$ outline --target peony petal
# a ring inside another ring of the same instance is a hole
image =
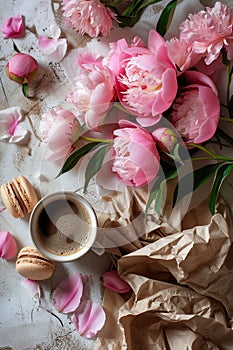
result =
[[[118,293],[126,293],[130,291],[131,289],[131,288],[128,283],[123,280],[119,275],[116,270],[112,270],[114,271],[109,271],[104,273],[103,276],[103,285],[108,288]]]
[[[57,287],[54,292],[53,299],[52,301],[54,306],[57,311],[63,313],[67,313],[74,312],[77,308],[79,306],[83,291],[83,284],[81,276],[79,273],[77,273],[73,275],[68,277],[61,281]]]
[[[53,39],[58,39],[60,37],[61,33],[61,29],[55,24],[54,24],[50,26],[50,30],[51,36]]]
[[[22,37],[25,33],[25,29],[24,20],[22,15],[19,14],[15,16],[7,18],[4,22],[1,29],[2,30],[3,38],[6,39],[11,38],[15,38]]]
[[[63,59],[66,53],[67,47],[67,40],[65,39],[54,39],[48,38],[44,36],[39,36],[38,45],[38,46],[40,50],[48,59],[58,63]]]
[[[26,289],[33,299],[38,299],[38,301],[41,297],[41,294],[40,289],[39,282],[34,280],[31,280],[27,278],[21,281],[21,285]]]
[[[17,251],[17,247],[16,242],[12,235],[7,231],[1,231],[0,234],[0,257],[9,260],[7,259],[11,259],[16,256]]]
[[[71,318],[73,322],[75,327],[79,333],[81,335],[87,338],[90,338],[96,335],[99,330],[103,327],[106,319],[106,317],[105,313],[103,309],[100,305],[89,300],[86,301],[81,303],[80,306],[72,316]]]
[[[26,130],[22,127],[18,125],[21,120],[22,120],[22,116],[21,111],[19,107],[13,107],[0,111],[0,140],[8,140],[8,142],[12,143],[16,143],[23,140],[26,136],[28,131]]]

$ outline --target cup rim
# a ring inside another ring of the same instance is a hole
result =
[[[68,262],[73,261],[78,259],[88,252],[92,247],[96,239],[97,231],[97,217],[95,212],[93,208],[89,202],[85,198],[78,194],[74,192],[68,191],[57,191],[59,192],[54,192],[44,196],[39,200],[33,209],[30,216],[29,223],[29,233],[33,243],[43,256],[55,262]],[[46,249],[41,245],[34,229],[35,221],[38,217],[45,206],[58,199],[64,199],[64,197],[68,199],[71,198],[81,203],[87,210],[91,218],[91,226],[90,235],[87,244],[74,253],[69,255],[59,255],[51,252]]]

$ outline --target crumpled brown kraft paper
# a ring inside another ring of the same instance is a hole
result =
[[[206,201],[190,211],[174,225],[174,218],[169,222],[171,211],[169,204],[162,219],[150,211],[147,220],[138,214],[145,209],[146,197],[144,190],[140,190],[133,193],[115,193],[103,198],[104,213],[98,219],[103,229],[101,240],[109,244],[107,250],[110,254],[122,278],[130,284],[133,292],[129,295],[121,295],[106,289],[103,304],[107,317],[105,325],[98,335],[95,345],[95,350],[121,350],[125,349],[134,350],[171,350],[205,350],[210,349],[233,350],[233,331],[231,327],[233,318],[233,273],[232,228],[228,211],[224,203],[220,201],[215,215],[211,217]],[[110,242],[117,243],[126,232],[125,244],[121,246],[111,246]],[[132,225],[128,225],[130,221],[134,221]],[[138,221],[134,218],[141,217]]]

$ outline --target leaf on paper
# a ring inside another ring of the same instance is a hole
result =
[[[104,145],[94,153],[87,165],[85,173],[85,177],[84,192],[85,192],[90,181],[93,176],[95,176],[100,169],[103,163],[104,158],[108,147],[110,146],[108,145]]]
[[[215,208],[218,196],[219,191],[224,180],[230,173],[233,167],[233,166],[232,162],[231,164],[225,164],[219,167],[216,172],[215,175],[211,190],[209,200],[209,208],[212,215],[215,213]]]

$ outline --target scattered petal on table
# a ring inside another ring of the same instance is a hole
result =
[[[82,302],[79,307],[72,316],[71,318],[73,322],[75,327],[79,333],[81,335],[87,338],[90,338],[96,335],[99,330],[101,330],[104,325],[106,318],[106,316],[102,306],[89,300]]]
[[[1,28],[3,36],[4,39],[13,38],[17,38],[23,36],[25,33],[25,27],[22,14],[21,16],[19,13],[18,15],[11,17],[7,18],[2,25],[2,28]]]
[[[61,281],[57,287],[54,292],[53,298],[53,302],[52,300],[54,306],[57,311],[63,313],[67,313],[74,312],[77,308],[79,306],[83,291],[83,284],[81,276],[79,273],[77,273],[73,275],[68,277]]]
[[[25,279],[21,281],[21,285],[26,289],[33,299],[37,299],[39,300],[41,296],[39,282],[34,280],[32,280],[25,278],[27,279]]]
[[[15,239],[13,237],[10,232],[6,231],[0,231],[0,257],[9,260],[7,259],[11,259],[16,256],[17,251],[17,247]]]
[[[22,141],[26,136],[28,131],[26,130],[22,127],[18,125],[21,120],[22,120],[22,116],[21,111],[19,107],[13,107],[0,111],[0,140],[6,140],[11,143],[16,143]]]
[[[116,270],[112,270],[114,271],[109,271],[104,273],[103,276],[103,285],[108,288],[118,293],[126,293],[130,291],[131,289],[131,288],[128,283],[123,280],[119,275]]]

